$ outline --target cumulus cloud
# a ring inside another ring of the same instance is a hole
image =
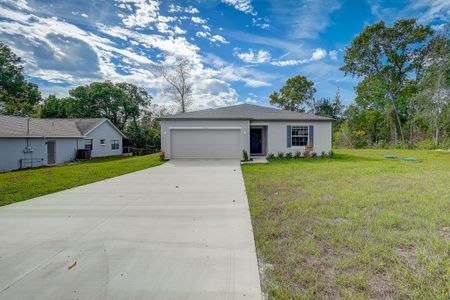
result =
[[[264,63],[270,60],[271,56],[269,52],[264,50],[259,50],[257,53],[253,52],[253,49],[249,49],[249,51],[247,52],[241,52],[241,54],[238,50],[240,49],[236,49],[235,54],[238,57],[243,61],[247,63],[258,64]]]
[[[202,38],[208,39],[210,42],[215,43],[220,42],[218,43],[227,44],[229,43],[223,36],[219,35],[213,35],[209,32],[203,31],[198,31],[200,32],[196,32],[196,36]]]
[[[294,60],[285,60],[273,61],[271,64],[275,66],[289,66],[300,65],[308,63],[313,61],[317,61],[322,59],[326,57],[327,53],[327,51],[323,49],[319,48],[315,49],[310,58],[306,59]]]
[[[257,15],[257,14],[254,9],[254,8],[251,3],[251,0],[222,0],[222,2],[229,5],[234,7],[237,10],[247,14],[253,15]]]
[[[193,22],[197,24],[205,24],[206,22],[207,21],[199,17],[195,17],[195,16],[191,18],[192,22]]]

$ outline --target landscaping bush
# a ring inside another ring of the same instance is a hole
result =
[[[288,159],[292,159],[293,158],[293,154],[291,152],[287,152],[285,155],[285,158]]]
[[[244,149],[243,151],[242,149],[243,157],[243,161],[248,161],[249,159],[248,152]]]
[[[295,158],[302,158],[302,152],[300,151],[296,151],[294,155]]]
[[[275,159],[275,155],[273,153],[269,153],[266,157],[267,160],[274,160]]]
[[[282,152],[278,152],[277,155],[277,157],[275,158],[279,159],[283,159],[284,157],[284,153]]]

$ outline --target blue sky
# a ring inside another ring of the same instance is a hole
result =
[[[345,76],[339,69],[343,62],[343,50],[364,27],[382,19],[391,25],[395,18],[418,18],[420,23],[432,25],[436,29],[450,20],[450,0],[413,0],[393,1],[371,0],[364,1],[314,0],[253,1],[249,0],[203,0],[181,1],[131,0],[54,1],[34,0],[2,0],[0,4],[0,40],[8,44],[23,59],[28,80],[38,84],[45,95],[50,94],[65,95],[71,87],[100,80],[127,81],[148,89],[157,104],[171,104],[170,96],[164,92],[164,82],[154,69],[154,65],[161,62],[170,63],[178,56],[188,57],[192,64],[193,94],[194,108],[213,107],[245,102],[267,105],[269,95],[280,88],[288,78],[297,75],[304,75],[314,82],[317,90],[316,97],[333,97],[338,87],[346,104],[353,102],[354,93],[353,88],[359,79]]]

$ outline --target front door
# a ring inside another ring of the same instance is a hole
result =
[[[260,128],[250,129],[250,153],[253,154],[262,154],[262,129]]]
[[[51,165],[51,164],[55,164],[55,141],[47,141],[47,151],[48,161],[47,163]]]

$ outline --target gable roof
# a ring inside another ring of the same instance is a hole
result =
[[[188,119],[209,120],[216,119],[243,120],[277,121],[333,121],[332,118],[325,117],[304,113],[289,111],[273,108],[249,104],[241,104],[232,106],[188,112],[175,114],[175,115],[160,117],[159,120],[179,120]]]
[[[0,115],[0,137],[46,137],[53,138],[60,137],[64,138],[71,137],[82,138],[97,127],[106,122],[107,122],[124,137],[124,135],[107,119],[100,118],[92,119],[40,119],[23,117]]]

